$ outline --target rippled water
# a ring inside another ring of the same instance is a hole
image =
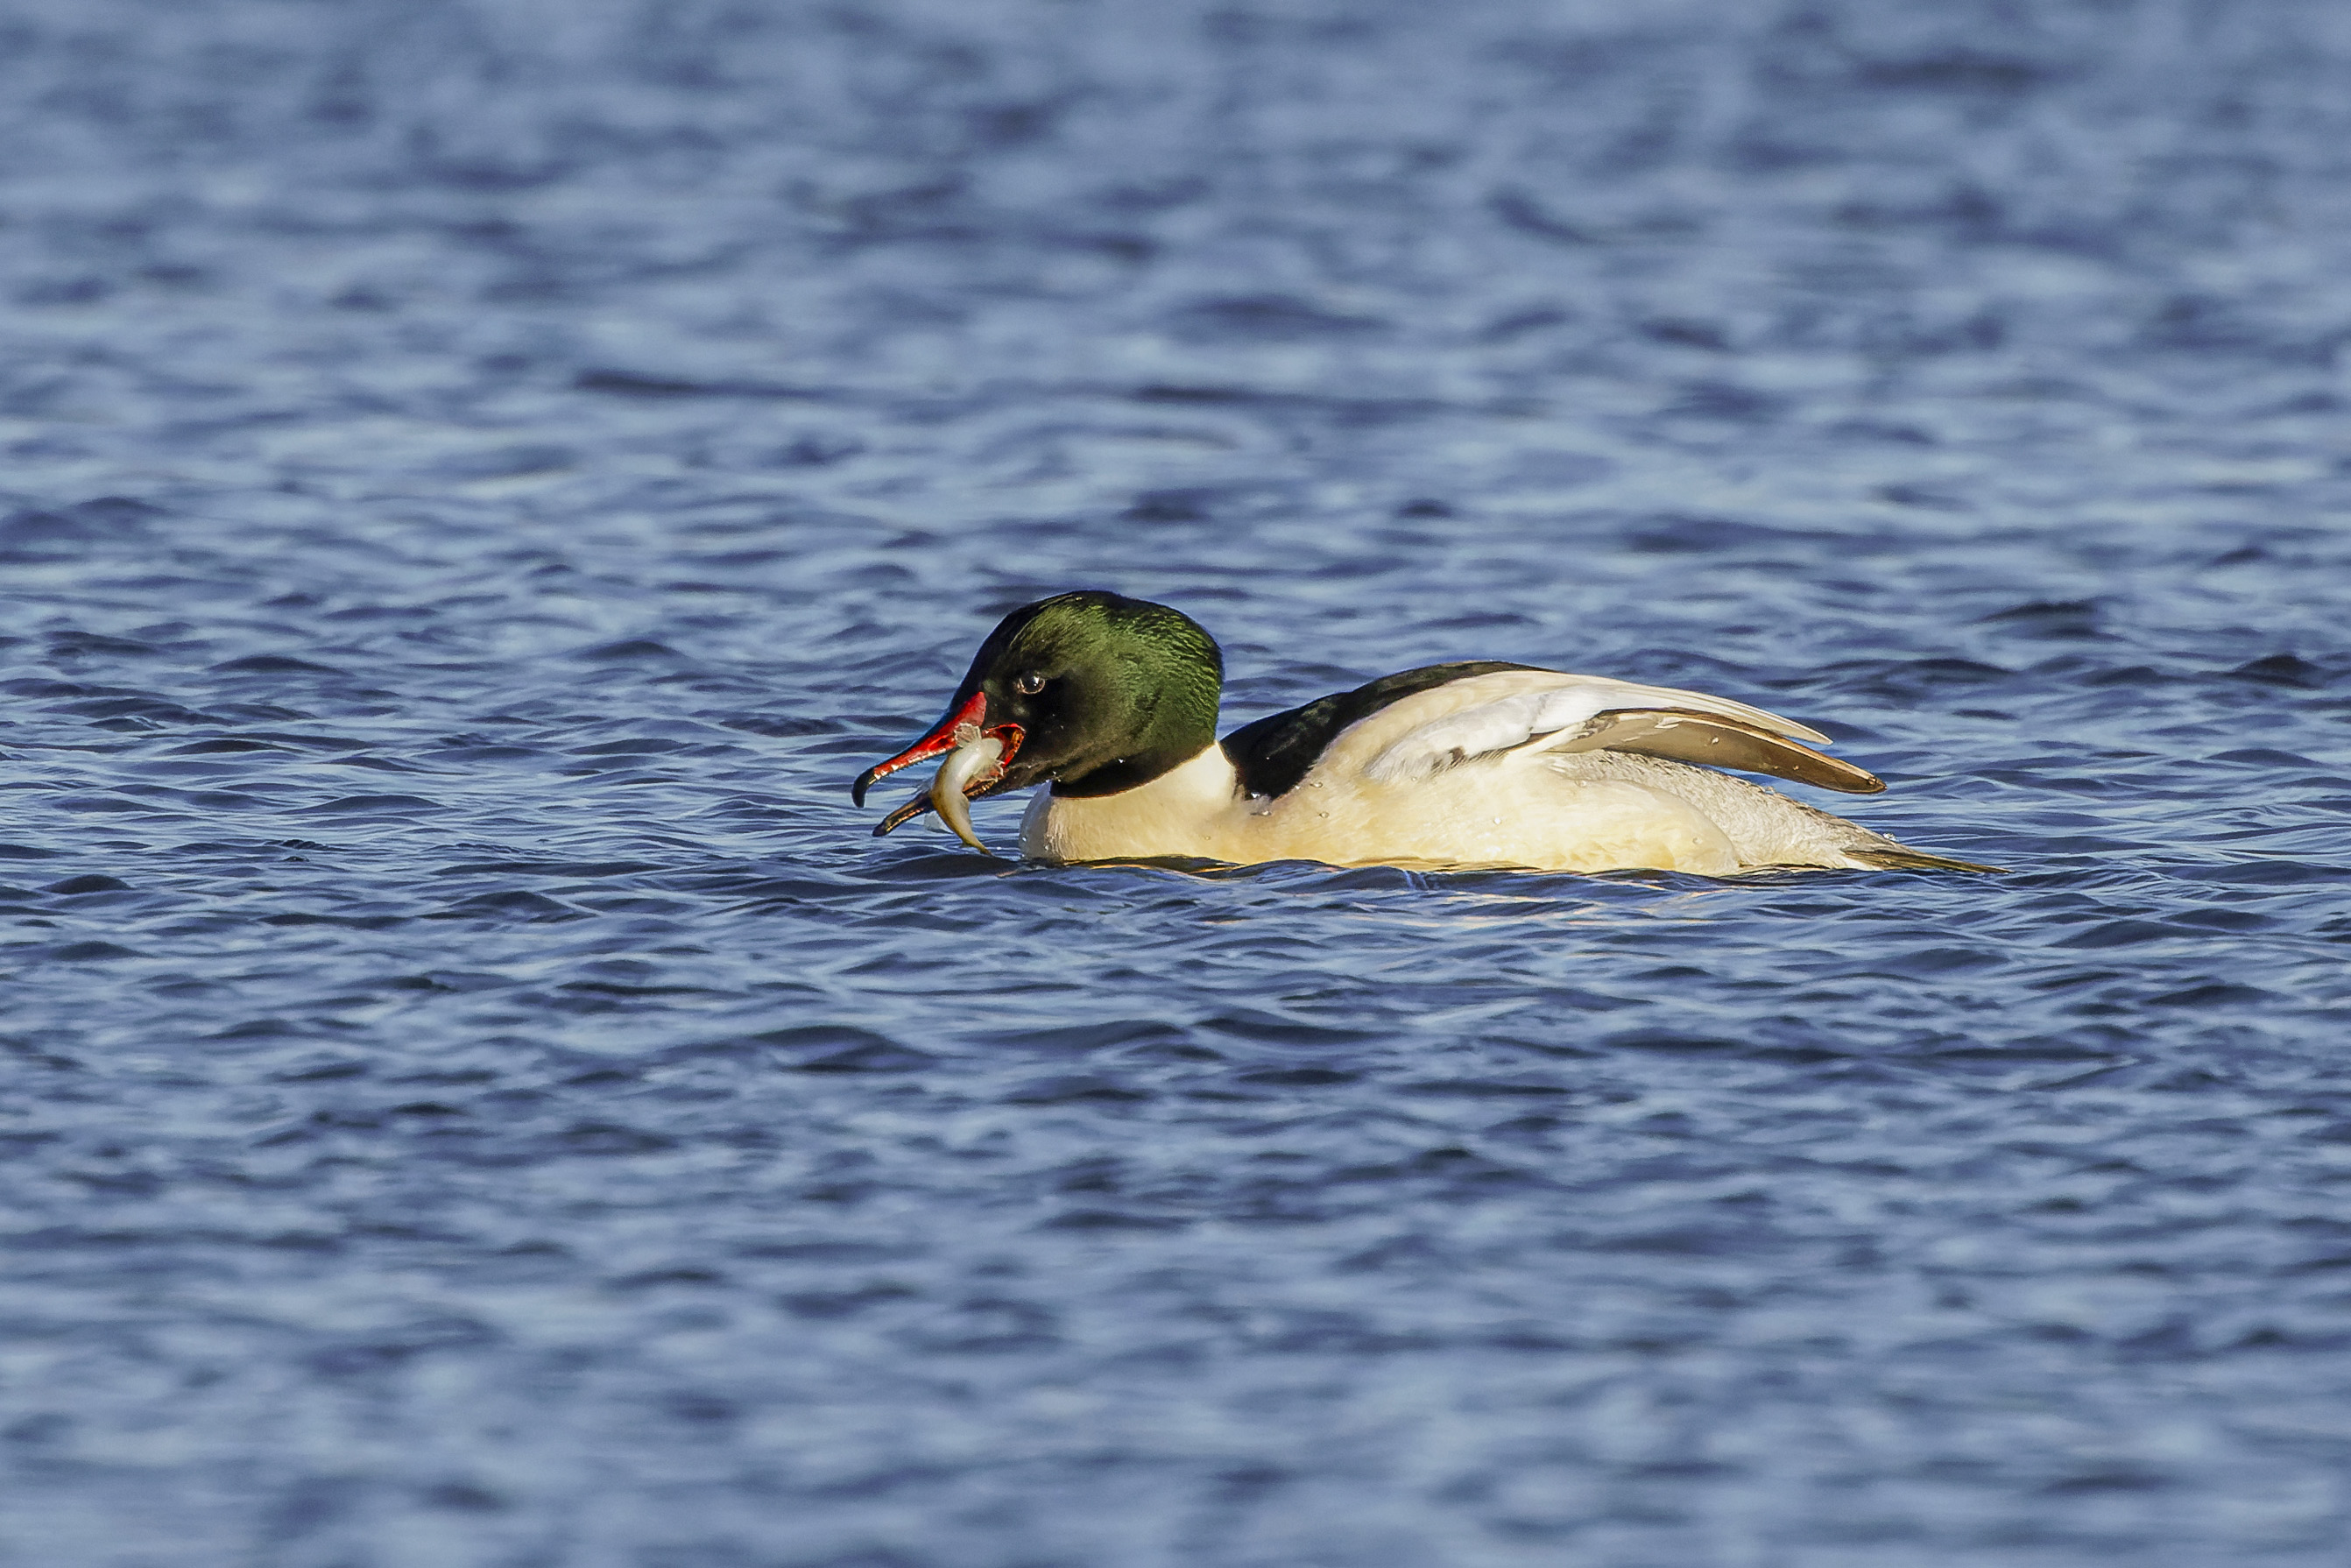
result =
[[[1086,1568],[2312,1563],[2351,1551],[2350,753],[2351,13],[2331,4],[778,4],[16,0],[0,17],[0,896],[8,951],[0,1065],[0,1559],[11,1563]],[[1702,878],[1015,867],[919,827],[876,843],[846,781],[929,720],[996,615],[1075,584],[1174,601],[1226,643],[1229,724],[1411,664],[1498,657],[1704,687],[1823,725],[1894,789],[1840,810],[2008,877],[1832,873]]]

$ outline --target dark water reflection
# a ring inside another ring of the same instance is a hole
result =
[[[0,883],[10,946],[0,1046],[0,1559],[47,1564],[1749,1564],[2341,1563],[2351,1545],[2351,1127],[2345,367],[2351,34],[2328,5],[1329,5],[18,3],[0,21]],[[1085,582],[1179,602],[1226,641],[1235,721],[1386,670],[1451,656],[1531,660],[1723,691],[1823,725],[1895,788],[1855,815],[2014,875],[1621,876],[1007,866],[920,830],[875,844],[845,782],[928,719],[994,615],[1039,591]]]

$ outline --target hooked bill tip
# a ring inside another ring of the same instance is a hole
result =
[[[955,737],[966,727],[976,727],[986,713],[987,697],[984,692],[974,692],[970,697],[909,748],[865,770],[851,785],[853,803],[862,808],[867,791],[877,780],[922,760],[950,751],[958,744]]]

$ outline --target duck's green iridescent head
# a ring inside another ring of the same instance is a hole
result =
[[[871,784],[893,771],[950,750],[973,735],[991,735],[1004,743],[1003,771],[971,791],[973,798],[1050,782],[1056,794],[1087,796],[1116,793],[1158,778],[1214,743],[1222,682],[1222,653],[1212,637],[1189,617],[1165,606],[1100,591],[1081,591],[1040,601],[1010,612],[983,643],[939,723],[917,743],[858,777],[852,792],[861,805]]]

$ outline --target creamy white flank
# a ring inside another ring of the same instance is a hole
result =
[[[1811,730],[1726,699],[1552,672],[1513,671],[1464,678],[1393,704],[1342,732],[1297,787],[1271,800],[1244,795],[1232,764],[1215,744],[1153,782],[1115,795],[1081,799],[1038,792],[1021,824],[1023,854],[1062,862],[1185,855],[1242,863],[1300,858],[1338,864],[1434,862],[1578,871],[1655,868],[1718,875],[1767,865],[1868,866],[1847,852],[1891,841],[1773,791],[1709,769],[1624,753],[1545,751],[1541,738],[1608,707],[1669,705],[1738,717],[1807,739],[1823,739]]]

